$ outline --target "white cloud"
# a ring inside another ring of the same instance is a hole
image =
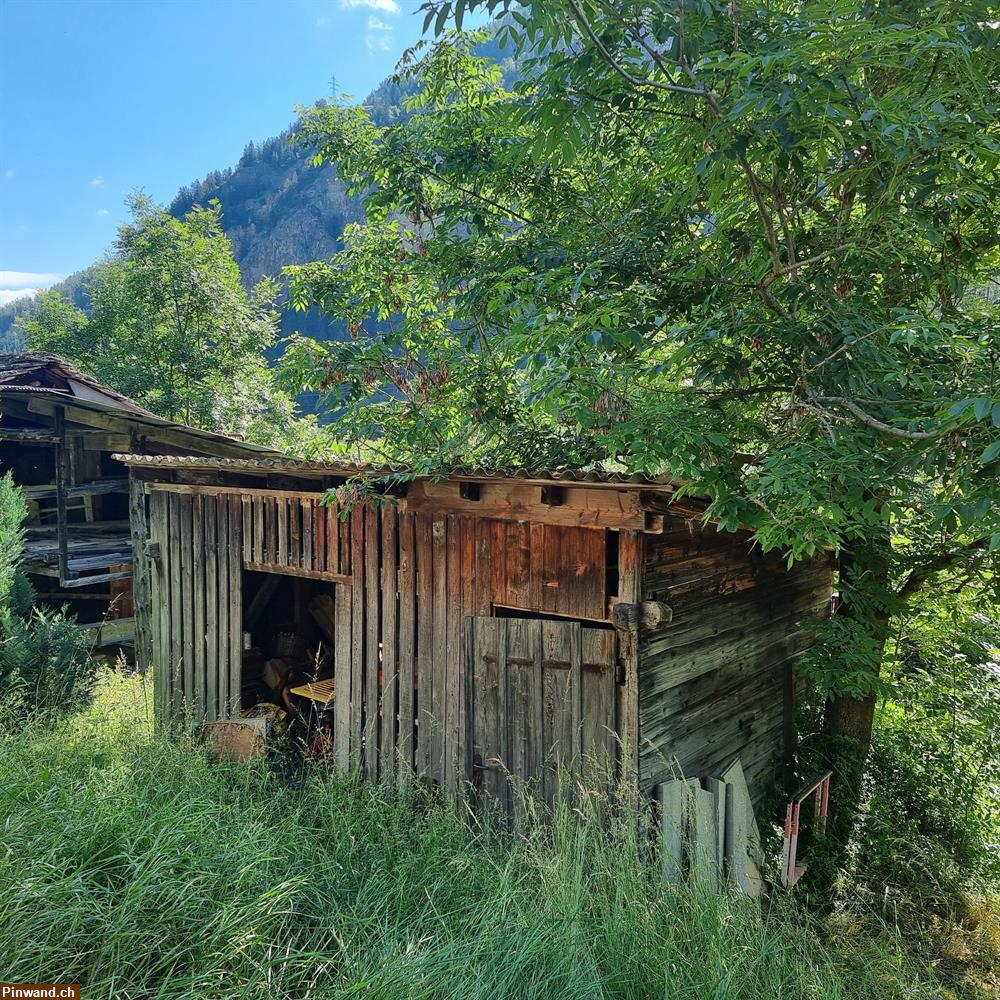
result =
[[[106,216],[109,214],[109,210],[105,209],[106,208],[102,208],[97,210],[96,214],[99,216]]]
[[[98,175],[89,181],[89,185],[93,187],[103,187],[105,182],[102,175]]]
[[[369,15],[367,22],[367,32],[365,36],[365,43],[370,54],[379,51],[387,51],[391,50],[393,26],[374,15]]]
[[[346,9],[361,8],[392,14],[397,14],[401,12],[401,6],[394,0],[341,0],[341,7]]]
[[[14,290],[10,289],[0,288],[0,307],[8,305],[10,303],[19,299],[26,299],[34,297],[40,290],[36,288],[30,288]]]
[[[365,43],[367,48],[370,53],[374,53],[378,51],[388,51],[392,48],[391,39],[387,34],[369,34],[365,36]]]
[[[4,174],[5,178],[9,179],[14,177],[16,172],[13,168],[6,169]]]
[[[326,27],[332,23],[333,18],[329,16],[324,15],[316,17],[315,21],[315,25],[320,28]]]
[[[36,291],[40,288],[47,287],[64,279],[67,275],[52,273],[26,272],[7,270],[0,270],[0,289]]]

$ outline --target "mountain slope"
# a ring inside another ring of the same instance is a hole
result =
[[[218,199],[222,206],[223,228],[233,243],[235,257],[246,285],[251,285],[265,275],[279,276],[283,266],[327,258],[340,249],[344,227],[363,218],[363,198],[348,196],[346,185],[337,179],[332,166],[314,167],[309,163],[311,151],[293,142],[293,127],[259,145],[249,144],[235,167],[210,173],[207,177],[182,188],[168,207],[173,214],[182,215],[193,206]],[[386,124],[404,113],[401,104],[413,87],[401,86],[390,79],[380,84],[365,100],[377,124]],[[282,315],[282,334],[298,331],[318,339],[338,339],[346,334],[346,328],[315,313],[288,313]],[[22,349],[14,330],[14,319],[32,309],[30,300],[22,300],[0,308],[0,352]],[[89,307],[86,285],[93,272],[93,268],[76,273],[54,287],[83,309]],[[477,53],[501,64],[508,82],[516,73],[516,63],[504,54],[494,38],[477,46]]]
[[[279,276],[282,266],[325,258],[340,250],[344,227],[363,218],[363,200],[349,195],[331,166],[316,168],[309,163],[311,151],[294,143],[291,129],[259,145],[249,144],[235,167],[213,172],[203,179],[182,188],[168,207],[172,214],[181,216],[195,205],[218,199],[222,205],[224,230],[233,242],[234,255],[246,284],[251,285],[266,275]],[[321,339],[337,338],[344,330],[315,313],[283,315],[282,333],[296,330]],[[405,90],[387,80],[366,99],[378,121],[386,122],[398,115]],[[0,352],[21,349],[14,327],[15,318],[31,310],[31,300],[21,300],[0,308]],[[53,287],[84,309],[89,305],[86,286],[94,271],[89,267]]]

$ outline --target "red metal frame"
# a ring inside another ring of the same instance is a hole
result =
[[[783,856],[782,884],[789,888],[795,885],[808,868],[806,862],[797,863],[797,856],[802,804],[808,799],[810,795],[814,796],[814,821],[818,830],[825,829],[829,805],[829,795],[832,772],[828,771],[818,779],[802,787],[788,803],[786,809]]]

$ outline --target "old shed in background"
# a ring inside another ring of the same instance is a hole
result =
[[[83,623],[100,623],[103,636],[109,641],[126,642],[132,639],[132,542],[129,523],[128,471],[112,453],[135,450],[153,454],[243,457],[275,455],[272,451],[218,434],[174,423],[159,417],[55,355],[35,352],[0,355],[0,474],[10,471],[29,505],[22,565],[44,602],[69,605]]]
[[[804,623],[829,609],[833,574],[827,558],[787,570],[782,559],[752,549],[747,533],[721,533],[702,522],[703,505],[678,498],[670,481],[592,472],[458,470],[445,480],[401,477],[397,469],[275,459],[199,458],[136,454],[120,456],[133,475],[138,653],[156,667],[156,708],[161,717],[235,718],[276,689],[292,704],[317,705],[331,730],[332,752],[339,764],[379,780],[405,769],[452,790],[467,782],[502,799],[509,795],[507,774],[532,784],[551,802],[590,766],[635,775],[646,792],[676,773],[706,775],[738,756],[755,797],[779,774],[794,741],[792,665],[811,640]],[[361,474],[376,478],[382,489],[342,514],[323,494]]]

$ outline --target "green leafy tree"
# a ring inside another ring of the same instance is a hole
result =
[[[31,347],[61,353],[110,385],[166,418],[206,428],[241,434],[257,440],[270,441],[292,418],[292,402],[277,386],[265,353],[276,344],[278,314],[274,304],[279,288],[273,279],[262,280],[249,294],[243,286],[230,243],[221,226],[220,205],[194,208],[180,219],[139,195],[131,199],[132,221],[120,227],[112,258],[99,267],[88,288],[92,307],[89,317],[56,294],[47,294],[22,325]]]
[[[794,3],[545,1],[518,3],[426,3],[437,33],[475,7],[503,16],[497,33],[520,59],[520,80],[508,90],[496,65],[474,55],[479,37],[447,32],[430,50],[407,53],[403,70],[420,88],[399,121],[379,127],[363,108],[326,107],[306,113],[301,137],[367,196],[367,223],[348,229],[346,249],[331,260],[290,269],[293,301],[347,319],[353,340],[335,349],[301,341],[289,356],[302,381],[344,413],[341,428],[377,454],[404,455],[427,469],[459,459],[608,464],[673,474],[713,500],[710,512],[726,528],[748,523],[760,545],[802,560],[830,547],[840,554],[841,607],[807,669],[829,698],[825,724],[837,759],[842,841],[847,834],[869,745],[890,622],[914,595],[949,571],[986,575],[1000,548],[998,322],[990,288],[998,268],[997,28],[990,3]]]

